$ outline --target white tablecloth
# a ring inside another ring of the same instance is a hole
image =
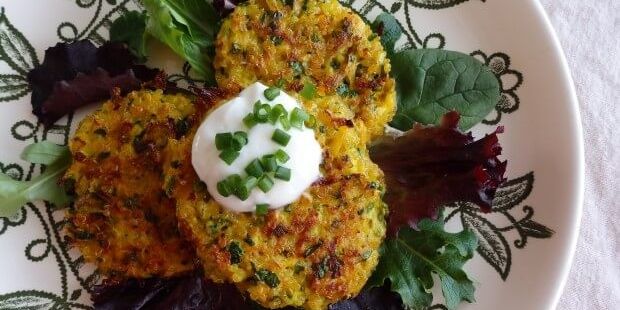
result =
[[[601,0],[595,1],[573,0],[541,0],[558,35],[567,57],[575,83],[580,104],[582,121],[584,130],[586,170],[584,210],[577,249],[569,279],[558,307],[561,310],[620,309],[620,0]]]

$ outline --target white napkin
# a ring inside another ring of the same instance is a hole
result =
[[[581,0],[541,0],[558,35],[567,57],[575,83],[580,103],[582,121],[584,129],[586,170],[584,210],[577,250],[570,275],[558,308],[562,310],[620,309],[620,0],[585,1]]]

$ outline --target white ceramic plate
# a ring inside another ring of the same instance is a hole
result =
[[[448,209],[451,227],[465,225],[475,230],[481,240],[478,255],[467,267],[477,286],[477,302],[461,309],[553,309],[562,290],[572,257],[580,220],[583,185],[583,146],[577,104],[570,76],[561,50],[540,4],[534,0],[404,0],[352,0],[343,2],[371,21],[382,11],[391,11],[400,21],[406,34],[399,41],[401,47],[442,47],[474,54],[492,67],[501,80],[503,99],[484,124],[475,128],[476,135],[491,131],[499,122],[507,130],[501,137],[505,158],[509,160],[509,183],[499,191],[493,213],[481,214],[465,205]],[[61,40],[88,38],[97,42],[107,37],[109,22],[125,10],[135,8],[138,1],[122,0],[2,0],[0,19],[0,169],[18,178],[27,179],[41,168],[19,160],[19,152],[28,144],[43,139],[64,143],[81,116],[61,120],[55,128],[45,132],[31,113],[30,94],[25,79],[26,72],[43,59],[45,49]],[[42,204],[25,206],[18,216],[0,219],[0,309],[80,309],[90,305],[87,284],[93,280],[91,266],[82,263],[77,252],[66,250],[62,237],[63,213]],[[178,71],[183,63],[162,51],[153,60],[156,66]],[[433,309],[443,309],[439,299]]]

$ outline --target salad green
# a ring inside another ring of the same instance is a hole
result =
[[[147,33],[170,47],[173,51],[186,60],[197,74],[198,78],[202,79],[209,85],[215,85],[215,80],[212,62],[215,51],[214,46],[215,39],[220,25],[220,18],[211,3],[205,0],[144,0],[143,3],[147,11],[148,18],[146,28]],[[139,32],[139,28],[133,30]]]
[[[145,12],[130,11],[115,20],[110,27],[110,42],[119,42],[127,44],[129,49],[139,62],[145,62],[148,54],[146,45],[147,39],[146,29],[147,17]]]
[[[400,294],[404,304],[413,309],[424,309],[430,305],[433,297],[430,291],[434,284],[433,273],[439,277],[443,294],[448,308],[453,309],[463,300],[473,302],[475,289],[472,282],[462,268],[465,263],[472,258],[477,245],[477,240],[475,235],[472,231],[466,230],[456,233],[445,232],[443,217],[435,221],[424,219],[418,223],[418,231],[408,227],[400,230],[397,238],[387,239],[380,250],[381,256],[378,266],[367,284],[372,287],[383,286],[388,280],[392,290]]]
[[[2,203],[0,206],[0,217],[13,216],[25,203],[40,200],[46,200],[58,206],[63,206],[70,201],[70,197],[66,194],[64,189],[58,184],[60,179],[71,162],[71,154],[66,146],[60,146],[47,141],[43,141],[27,146],[21,154],[21,158],[32,163],[46,165],[44,172],[28,181],[22,181],[16,180],[9,176],[4,174],[0,174],[0,200]]]
[[[498,80],[491,70],[472,56],[454,51],[435,49],[409,49],[396,52],[395,45],[402,34],[398,21],[390,14],[382,12],[372,24],[374,30],[380,37],[383,45],[391,61],[392,69],[391,73],[396,82],[397,100],[397,112],[390,125],[401,130],[408,130],[416,123],[428,125],[439,125],[443,115],[450,111],[457,111],[461,117],[459,125],[460,129],[465,131],[482,121],[492,110],[500,99],[500,85]]]

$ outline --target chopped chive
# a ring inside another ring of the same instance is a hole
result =
[[[229,197],[232,193],[233,190],[230,185],[228,181],[228,178],[217,183],[217,189],[219,194],[225,197]]]
[[[283,105],[281,104],[276,104],[271,108],[270,121],[273,124],[275,124],[278,119],[283,116],[286,117],[287,117],[287,112]]]
[[[240,154],[238,151],[232,149],[229,149],[222,151],[219,156],[225,163],[229,165],[231,164],[237,159]]]
[[[289,119],[287,114],[280,116],[279,120],[283,128],[288,131],[291,127]]]
[[[241,187],[242,183],[242,179],[240,175],[238,174],[232,174],[234,175],[229,175],[226,179],[226,181],[231,189],[231,193],[235,195],[239,187]]]
[[[246,145],[248,141],[248,136],[246,132],[242,131],[239,131],[235,132],[234,135],[233,135],[235,139],[241,139],[239,140],[243,142],[243,145]]]
[[[243,123],[249,128],[250,128],[254,127],[257,123],[257,121],[253,113],[249,113],[243,120]]]
[[[249,190],[242,184],[240,187],[235,190],[235,196],[241,200],[244,201],[248,199],[250,192],[250,190]]]
[[[310,82],[306,81],[304,84],[303,88],[300,92],[300,95],[304,98],[308,100],[310,100],[314,98],[316,91],[316,86]]]
[[[254,106],[254,111],[253,113],[255,118],[257,122],[262,123],[263,123],[267,122],[271,112],[271,106],[267,104],[263,104],[259,101],[257,101]]]
[[[309,119],[309,115],[304,111],[297,107],[295,108],[294,108],[290,115],[290,120],[291,126],[301,129],[303,126],[304,122],[308,120]]]
[[[253,176],[249,176],[245,179],[244,183],[244,187],[249,191],[253,189],[253,188],[257,186],[259,179]]]
[[[231,142],[231,148],[235,150],[236,151],[240,151],[248,142],[248,138],[247,133],[246,133],[242,131],[238,131],[233,134],[233,138]]]
[[[257,177],[261,177],[264,173],[263,169],[259,160],[255,159],[247,165],[245,169],[245,172],[252,176]]]
[[[291,137],[289,134],[282,130],[278,128],[274,131],[274,132],[272,136],[272,140],[279,144],[283,146],[286,146],[289,142]]]
[[[291,170],[288,168],[281,166],[279,166],[276,170],[274,174],[274,177],[285,181],[289,181],[291,177]]]
[[[278,162],[282,163],[282,164],[287,162],[290,158],[289,156],[284,150],[280,149],[274,154]]]
[[[269,176],[265,175],[263,175],[259,180],[257,185],[262,191],[266,193],[269,191],[270,191],[274,184],[274,182]]]
[[[257,204],[256,207],[256,214],[259,215],[266,215],[268,212],[269,208],[269,204]]]
[[[315,116],[313,115],[309,115],[309,117],[307,121],[305,121],[305,126],[308,128],[312,129],[316,127],[316,125],[317,121]]]
[[[231,147],[233,137],[232,133],[228,132],[229,133],[220,133],[216,134],[215,139],[216,149],[221,150],[227,149]]]
[[[270,87],[266,89],[263,94],[264,94],[265,98],[270,101],[274,100],[275,98],[279,96],[280,92],[280,89],[275,87]]]
[[[229,176],[228,181],[229,183],[233,184],[233,192],[236,197],[243,201],[245,201],[249,196],[250,192],[256,185],[258,181],[255,177],[249,177],[245,179],[241,178],[241,175],[236,174]]]
[[[267,172],[272,172],[276,170],[277,166],[277,161],[275,155],[271,154],[267,155],[264,155],[261,160],[261,164],[264,171]]]

